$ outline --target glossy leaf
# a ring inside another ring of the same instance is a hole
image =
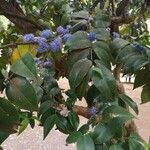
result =
[[[20,127],[19,128],[18,135],[22,133],[27,127],[29,123],[29,119],[27,118],[23,119],[23,121],[21,123]]]
[[[22,58],[25,54],[29,52],[33,57],[35,57],[37,52],[36,47],[37,49],[37,45],[30,44],[28,45],[18,45],[17,48],[13,49],[13,51],[10,60],[11,58],[11,62],[12,64],[16,63],[16,61]]]
[[[79,119],[78,115],[74,112],[70,112],[68,115],[68,118],[72,126],[75,130],[78,128],[79,124]]]
[[[86,59],[82,59],[75,63],[70,73],[69,78],[69,83],[72,89],[74,89],[79,86],[83,79],[86,75],[88,72],[88,71],[92,65],[92,62],[90,60]]]
[[[145,103],[150,101],[150,85],[148,84],[146,84],[143,88],[141,95],[142,104],[143,103]]]
[[[14,106],[7,100],[3,98],[0,98],[0,115],[1,113],[0,118],[0,131],[10,133],[16,132],[15,131],[17,127],[17,125],[19,121],[19,117],[18,112]]]
[[[121,145],[113,145],[108,149],[111,150],[124,150],[122,146],[121,148]]]
[[[141,69],[143,70],[139,70],[136,74],[134,84],[134,89],[144,85],[145,84],[150,80],[150,74],[149,70],[145,69]]]
[[[48,134],[54,126],[55,124],[56,115],[55,114],[53,115],[48,117],[44,123],[44,140]]]
[[[81,132],[77,131],[75,132],[73,132],[67,137],[66,142],[68,144],[74,143],[78,140],[80,136],[82,136]]]
[[[30,53],[26,53],[24,56],[11,66],[11,71],[14,73],[23,77],[34,79],[38,78],[37,77],[37,74],[35,65],[34,60],[31,55]]]
[[[83,134],[86,134],[87,133],[89,129],[89,125],[88,124],[84,124],[84,125],[80,127],[78,131],[79,131]]]
[[[143,142],[144,142],[141,138],[137,133],[132,133],[129,138],[129,150],[133,150],[137,149],[140,150],[144,150],[144,146]]]
[[[11,104],[11,102],[3,98],[0,98],[0,106],[13,120],[17,122],[19,120],[19,116],[18,112],[15,107],[15,106]]]
[[[86,135],[80,136],[78,140],[77,141],[77,150],[95,150],[94,142],[93,141],[89,135],[88,134]]]
[[[134,110],[137,115],[139,112],[137,104],[128,96],[124,94],[120,94],[119,96],[121,99],[122,100]]]
[[[127,45],[129,44],[129,42],[125,40],[120,38],[116,38],[115,40],[114,38],[112,45],[114,50],[119,50],[123,48]]]
[[[69,47],[70,51],[81,49],[85,49],[91,47],[91,43],[88,39],[88,36],[86,32],[82,31],[78,31],[72,35],[71,38],[68,39],[66,45]]]
[[[95,128],[93,133],[92,134],[94,141],[94,143],[98,144],[102,144],[108,141],[112,138],[113,134],[112,134],[110,129],[104,124],[98,124]]]
[[[110,69],[111,68],[110,63],[111,58],[110,57],[106,50],[98,47],[94,49],[94,51],[102,64],[103,64]]]
[[[103,112],[102,116],[103,116],[104,121],[106,121],[106,122],[110,120],[110,119],[117,118],[122,122],[125,123],[125,122],[134,118],[134,116],[125,109],[119,106],[112,105],[112,106],[107,107]]]
[[[4,132],[0,132],[0,145],[8,138],[9,134]]]
[[[18,106],[22,109],[33,111],[37,111],[38,107],[38,106],[37,100],[36,93],[33,87],[30,83],[29,81],[22,77],[14,77],[16,78],[12,78],[8,84],[6,90],[6,94],[9,100],[14,104]]]
[[[101,94],[107,98],[108,99],[114,99],[114,98],[116,95],[116,83],[114,77],[113,77],[111,72],[105,67],[99,63],[96,64],[98,64],[97,67],[94,67],[93,70],[92,76],[92,80],[97,89],[101,92]]]

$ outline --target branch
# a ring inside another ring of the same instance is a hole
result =
[[[14,48],[18,46],[19,45],[26,45],[33,44],[37,44],[37,42],[31,42],[27,43],[21,42],[14,42],[16,43],[12,43],[5,45],[0,46],[0,49],[9,48]]]
[[[117,64],[114,70],[113,69],[113,74],[116,80],[117,90],[119,94],[125,93],[125,89],[124,88],[123,83],[121,83],[120,79],[120,75],[122,71],[122,64]]]
[[[91,115],[89,112],[89,108],[87,107],[86,107],[75,105],[73,109],[73,111],[77,113],[79,115],[84,117],[88,119],[92,116]]]
[[[27,18],[19,6],[19,10],[17,6],[17,9],[15,4],[14,6],[10,1],[8,2],[4,0],[0,0],[0,10],[1,14],[2,14],[7,18],[13,23],[20,29],[25,33],[36,32],[36,31],[41,29],[37,24],[29,19],[27,19]]]
[[[128,24],[132,22],[133,21],[132,17],[125,17],[127,18],[121,17],[112,17],[111,22],[114,24],[122,25],[123,24]]]
[[[40,26],[32,20],[29,19],[24,16],[20,16],[20,15],[7,12],[1,12],[0,15],[9,16],[23,20],[28,22],[32,24],[40,30],[42,30],[42,27]]]

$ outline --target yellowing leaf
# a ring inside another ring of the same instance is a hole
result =
[[[18,45],[17,48],[14,49],[11,56],[10,60],[13,65],[15,62],[21,58],[28,52],[34,57],[36,56],[37,52],[36,50],[37,46],[38,45],[29,44],[27,45]]]

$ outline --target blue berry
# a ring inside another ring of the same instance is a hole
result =
[[[42,37],[36,37],[35,39],[35,43],[36,41],[39,45],[38,49],[36,50],[40,53],[46,52],[49,48],[49,44],[48,44],[46,39]]]
[[[47,59],[44,63],[43,66],[43,67],[48,68],[46,67],[51,67],[52,66],[52,62],[51,61]]]
[[[25,34],[23,37],[23,41],[26,42],[33,42],[35,37],[34,36],[33,34]]]
[[[56,52],[60,50],[61,50],[62,44],[62,39],[59,37],[57,38],[53,41],[50,43],[50,47],[52,52]]]
[[[114,39],[119,38],[120,38],[120,34],[116,32],[113,32],[113,37]]]
[[[49,30],[48,29],[44,30],[41,32],[41,37],[46,38],[52,37],[53,33]]]
[[[36,42],[40,45],[40,43],[47,42],[46,38],[40,37],[35,37],[34,40]]]
[[[88,37],[90,41],[95,41],[96,39],[96,33],[94,32],[90,32]]]
[[[47,51],[49,49],[49,45],[46,43],[44,42],[40,44],[37,50],[39,53],[43,53]]]
[[[59,26],[56,31],[57,31],[58,34],[65,34],[66,30],[61,26]]]
[[[72,35],[68,33],[64,35],[63,38],[64,42],[66,42]]]
[[[39,65],[41,62],[40,58],[35,57],[34,60],[35,64]]]
[[[94,106],[93,105],[90,109],[90,114],[95,115],[96,115],[97,111],[97,108]]]

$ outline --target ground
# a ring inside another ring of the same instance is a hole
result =
[[[41,127],[37,126],[33,129],[32,130],[29,126],[28,129],[19,136],[15,135],[11,135],[2,145],[2,146],[4,149],[5,150],[76,150],[76,146],[73,144],[66,146],[65,143],[66,136],[59,132],[53,129],[52,131],[44,141],[43,140],[43,131]],[[144,140],[148,141],[150,136],[150,116],[149,118],[150,112],[150,102],[146,104],[142,104],[141,106],[140,98],[141,88],[140,88],[133,90],[133,85],[131,84],[124,84],[126,91],[126,93],[134,99],[137,103],[139,107],[139,114],[135,120],[136,124],[137,124],[138,130],[141,136],[142,136]],[[59,83],[61,87],[65,89],[69,87],[67,81],[63,79]],[[80,120],[82,124],[86,122],[86,119],[82,117],[80,117]],[[85,103],[83,102],[79,102],[80,105],[85,105]]]

